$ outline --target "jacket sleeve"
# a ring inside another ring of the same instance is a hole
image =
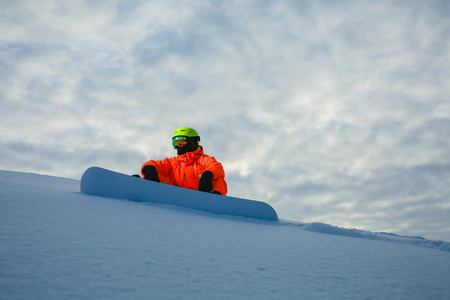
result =
[[[217,191],[221,193],[224,197],[227,193],[227,185],[225,179],[225,173],[222,164],[219,162],[213,157],[209,157],[209,159],[208,159],[205,167],[206,167],[205,171],[209,171],[212,172],[214,177],[213,182],[213,191]]]
[[[156,166],[155,167],[159,175],[161,175],[166,178],[170,178],[172,173],[172,165],[169,159],[167,158],[163,160],[149,160],[148,162],[144,163],[141,169],[141,173],[143,177],[144,175],[142,172],[143,168],[148,165]]]

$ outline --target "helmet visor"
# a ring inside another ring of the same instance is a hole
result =
[[[177,136],[172,138],[172,144],[175,150],[177,146],[178,147],[180,148],[186,145],[187,143],[187,137],[185,136]]]

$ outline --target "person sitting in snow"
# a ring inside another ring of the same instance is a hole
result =
[[[180,187],[206,192],[223,195],[227,195],[227,187],[224,170],[221,164],[214,157],[204,154],[203,147],[199,145],[200,137],[196,130],[188,127],[180,127],[174,133],[172,139],[173,146],[177,151],[177,156],[157,161],[150,160],[142,165],[141,172],[144,179],[150,180]]]

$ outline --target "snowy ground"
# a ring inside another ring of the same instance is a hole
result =
[[[449,243],[395,235],[343,229],[320,223],[267,222],[235,217],[227,217],[167,206],[89,196],[79,193],[79,181],[33,174],[0,171],[0,299],[274,299],[450,299],[450,248]]]

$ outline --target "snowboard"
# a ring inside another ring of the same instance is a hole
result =
[[[85,171],[81,179],[80,188],[81,192],[89,195],[120,199],[125,199],[140,202],[149,202],[172,205],[219,214],[245,217],[272,221],[279,220],[276,211],[268,204],[264,202],[214,194],[163,184],[143,179],[97,167],[91,167]]]

